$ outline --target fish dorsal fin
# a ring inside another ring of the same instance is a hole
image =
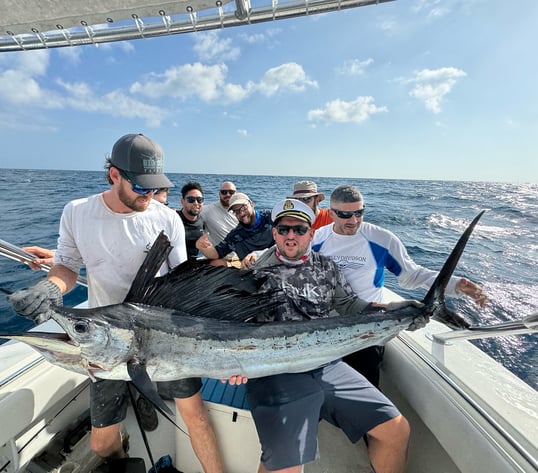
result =
[[[258,292],[266,277],[256,277],[251,270],[241,270],[220,266],[210,266],[207,260],[186,261],[162,277],[154,277],[169,254],[171,247],[167,237],[162,232],[157,238],[149,251],[134,280],[124,303],[133,303],[172,309],[185,314],[224,320],[247,321],[254,319],[259,314],[272,310],[277,303],[274,299],[274,292],[262,293]]]
[[[481,211],[473,220],[469,225],[460,238],[447,259],[430,289],[423,300],[424,305],[439,313],[441,319],[445,318],[442,313],[453,316],[445,306],[445,291],[448,283],[453,274],[466,245],[475,227],[485,211]]]
[[[172,247],[168,238],[162,230],[148,252],[133,281],[124,302],[140,302],[144,299],[146,290],[151,284],[160,268],[167,259]]]

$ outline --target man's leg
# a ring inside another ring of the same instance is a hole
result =
[[[127,457],[127,455],[123,448],[122,439],[120,432],[120,423],[100,428],[92,427],[90,439],[90,447],[93,452],[100,457],[108,461]]]
[[[323,402],[323,395],[318,384],[313,379],[312,372],[305,373],[284,374],[249,380],[246,386],[247,390],[247,397],[258,434],[262,450],[261,463],[259,473],[273,472],[286,473],[300,473],[304,464],[314,461],[318,453],[317,442],[318,426],[320,415],[320,409]]]
[[[366,432],[368,435],[368,450],[371,463],[376,473],[403,473],[406,464],[408,440],[410,431],[408,423],[391,401],[377,389],[362,375],[342,361],[329,364],[323,368],[320,382],[325,391],[325,401],[321,411],[322,418],[342,429],[353,443],[359,440]]]
[[[263,464],[260,464],[258,471],[258,473],[301,473],[302,471],[302,465],[290,467],[288,468],[277,470],[267,470],[264,466]]]
[[[410,428],[406,419],[401,415],[376,426],[368,432],[369,439],[368,450],[371,463],[376,473],[402,473],[404,472],[407,459],[408,445],[410,433]]]
[[[123,447],[122,438],[120,431],[121,421],[126,418],[127,404],[127,384],[123,381],[99,380],[90,384],[90,402],[91,420],[92,428],[90,438],[90,447],[95,454],[108,461],[123,458],[127,456],[126,452]]]
[[[204,470],[205,473],[223,473],[223,466],[221,456],[218,447],[216,437],[211,425],[200,393],[199,392],[190,397],[184,398],[174,398],[177,408],[187,427],[193,449]]]

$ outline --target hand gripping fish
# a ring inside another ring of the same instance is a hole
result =
[[[162,233],[156,240],[135,278],[129,293],[122,304],[89,309],[55,307],[53,317],[62,327],[66,334],[35,332],[12,334],[2,333],[0,337],[19,340],[34,347],[49,361],[70,370],[87,374],[93,378],[131,380],[139,390],[147,394],[149,381],[164,381],[192,377],[228,378],[237,375],[253,378],[281,373],[307,371],[366,347],[384,344],[403,330],[434,317],[452,327],[465,328],[469,326],[462,317],[448,310],[445,304],[445,289],[467,242],[483,212],[481,212],[464,232],[423,301],[423,307],[410,306],[388,312],[379,309],[361,314],[300,321],[275,322],[260,324],[251,321],[259,314],[274,309],[271,294],[257,292],[263,282],[250,271],[186,262],[163,277],[153,277],[171,249],[168,239]]]

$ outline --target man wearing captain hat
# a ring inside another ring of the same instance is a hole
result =
[[[369,458],[375,471],[404,471],[409,435],[409,425],[393,403],[360,374],[340,359],[306,372],[290,373],[250,379],[246,385],[247,396],[260,441],[262,451],[260,472],[277,472],[300,473],[303,465],[317,458],[317,426],[320,419],[325,419],[335,426],[342,429],[352,442],[358,442],[366,432],[370,440]],[[275,310],[269,314],[260,314],[255,322],[288,322],[331,317],[337,314],[358,316],[370,305],[355,294],[333,260],[311,251],[311,244],[314,234],[311,224],[315,214],[308,205],[296,199],[285,199],[274,206],[271,213],[274,225],[272,230],[275,246],[262,253],[252,267],[255,275],[265,278],[261,291],[273,292],[275,299]],[[421,304],[414,301],[403,301],[381,306],[389,311],[410,305]],[[297,352],[300,357],[300,343],[289,339],[290,344],[297,343]]]
[[[324,193],[318,192],[316,183],[312,181],[304,180],[295,183],[293,195],[287,197],[290,199],[297,199],[309,206],[312,210],[315,216],[312,226],[314,230],[328,224],[333,222],[328,209],[319,207],[319,203],[325,199]]]

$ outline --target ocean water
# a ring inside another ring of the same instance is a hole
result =
[[[449,299],[447,303],[475,324],[489,324],[519,319],[538,310],[538,184],[521,184],[470,182],[305,177],[317,182],[319,190],[327,196],[321,206],[327,206],[330,193],[337,185],[350,184],[357,186],[364,195],[366,208],[365,219],[390,229],[401,239],[416,262],[432,269],[439,269],[459,237],[470,221],[481,210],[487,211],[477,225],[455,273],[482,284],[491,300],[487,308],[479,309],[468,299]],[[0,191],[3,199],[0,203],[0,239],[21,246],[32,244],[52,248],[56,245],[59,220],[64,205],[70,200],[100,192],[108,187],[102,171],[55,171],[0,169]],[[247,193],[258,208],[270,208],[278,200],[289,194],[298,178],[282,176],[213,175],[168,174],[177,187],[170,192],[170,206],[179,207],[180,186],[188,180],[198,180],[205,190],[206,202],[215,202],[220,182],[231,179],[240,191]],[[533,387],[538,390],[538,347],[536,334],[494,338],[473,342]],[[25,265],[0,257],[0,287],[12,291],[30,286],[45,275],[40,271],[32,271]],[[12,311],[4,296],[0,293],[0,331],[25,330],[33,324]],[[405,291],[398,288],[393,277],[387,275],[387,286],[406,297],[423,298],[425,290]],[[74,305],[86,298],[86,290],[80,286],[64,297],[64,305]]]

